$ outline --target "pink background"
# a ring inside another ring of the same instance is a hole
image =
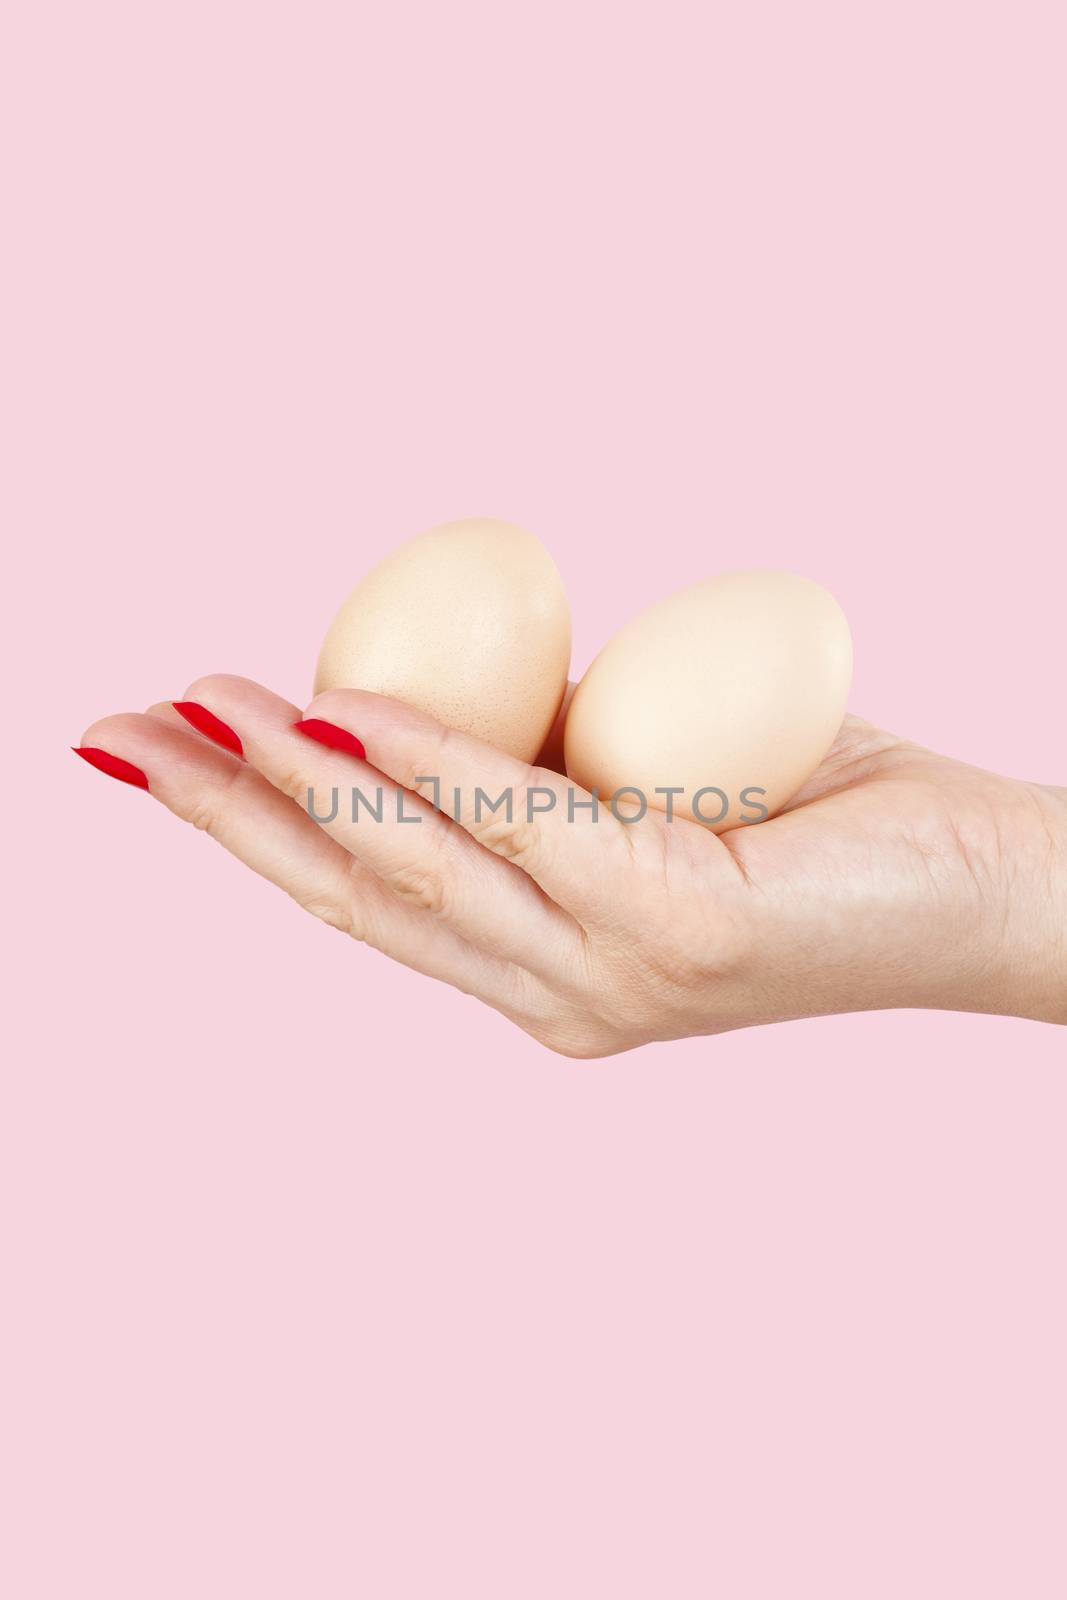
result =
[[[4,424],[14,811],[4,878],[16,1042],[2,1071],[2,1593],[11,1600],[461,1597],[465,1600],[1064,1596],[1067,1477],[1067,1047],[1063,1031],[1018,1021],[914,1013],[828,1019],[655,1048],[589,1066],[554,1058],[486,1009],[341,940],[142,796],[91,773],[66,750],[97,715],[180,694],[199,673],[241,671],[303,700],[325,624],[358,574],[402,538],[459,514],[500,514],[535,529],[561,565],[576,617],[575,668],[648,600],[737,565],[784,565],[828,584],[850,615],[858,653],[853,708],[897,731],[988,767],[1064,784],[1065,314],[1063,7],[1057,4],[574,5],[36,4],[19,6],[0,54],[6,185]]]

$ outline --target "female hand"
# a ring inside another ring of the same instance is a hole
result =
[[[779,817],[719,836],[692,822],[653,813],[625,823],[601,800],[595,820],[588,797],[549,766],[529,767],[396,702],[358,690],[329,690],[304,711],[242,677],[210,676],[188,689],[184,717],[170,705],[107,718],[90,728],[82,744],[129,763],[157,799],[281,887],[316,916],[412,967],[477,996],[553,1050],[576,1058],[602,1056],[650,1042],[817,1014],[904,1006],[998,1012],[1067,1023],[1067,791],[999,777],[934,754],[849,717],[821,769]],[[380,821],[360,802],[353,822],[352,788],[373,804],[380,788]],[[490,802],[511,791],[511,813],[475,803],[478,789]],[[214,739],[192,729],[188,716],[210,729]]]

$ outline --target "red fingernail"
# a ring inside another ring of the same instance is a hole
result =
[[[125,783],[147,790],[149,786],[146,775],[140,768],[102,749],[93,747],[72,747],[75,753],[97,769]]]
[[[292,724],[294,728],[325,746],[354,755],[361,759],[365,758],[365,748],[361,741],[348,731],[326,721],[318,719],[305,719]]]
[[[195,702],[172,702],[173,708],[194,728],[221,746],[242,757],[244,753],[242,742],[236,732],[207,708]]]

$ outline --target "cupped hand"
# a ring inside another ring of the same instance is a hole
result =
[[[151,794],[331,925],[417,970],[480,998],[551,1049],[572,1057],[604,1056],[649,1042],[833,1012],[906,1006],[1001,1012],[1067,1023],[1067,791],[999,777],[932,753],[849,717],[823,766],[781,816],[719,836],[688,820],[597,807],[558,770],[558,733],[532,768],[387,698],[357,690],[329,690],[303,710],[247,679],[220,675],[199,679],[187,692],[185,717],[167,704],[98,721],[82,742],[143,774]],[[189,726],[189,715],[210,729],[212,737]]]

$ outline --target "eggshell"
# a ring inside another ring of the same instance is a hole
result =
[[[347,598],[328,631],[320,653],[314,689],[357,687],[387,695],[419,708],[449,726],[471,734],[523,760],[533,760],[554,721],[566,687],[570,652],[570,613],[560,576],[548,552],[534,536],[513,524],[489,519],[466,519],[435,528],[402,545],[365,576]]]
[[[640,789],[650,807],[667,810],[667,796],[655,795],[656,788],[683,788],[672,800],[674,814],[708,822],[718,833],[775,812],[799,789],[824,758],[840,727],[851,682],[852,650],[848,623],[834,598],[815,582],[785,573],[756,571],[730,574],[705,581],[663,600],[623,627],[598,656],[580,682],[567,716],[564,742],[567,771],[577,784],[606,798],[625,786]],[[705,788],[722,790],[729,805],[713,792],[693,800]]]

